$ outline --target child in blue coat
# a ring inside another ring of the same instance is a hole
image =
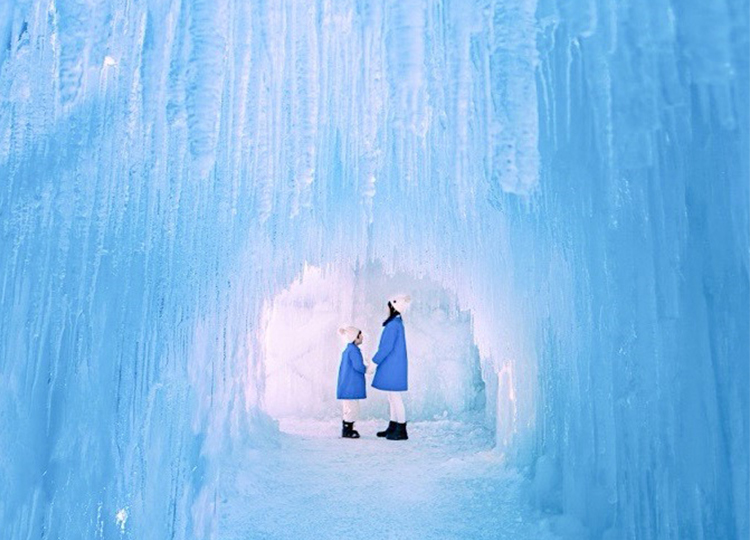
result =
[[[372,361],[378,367],[371,386],[387,393],[390,412],[390,421],[386,430],[377,433],[377,437],[384,437],[389,440],[407,440],[406,417],[402,394],[408,390],[408,361],[404,328],[402,314],[409,306],[411,302],[411,297],[407,295],[398,295],[388,301],[389,316],[384,323],[378,350]]]
[[[343,411],[342,432],[342,438],[360,438],[359,434],[353,427],[359,412],[359,400],[366,398],[365,374],[367,370],[359,346],[364,341],[361,331],[354,326],[339,328],[339,334],[347,339],[347,345],[342,354],[338,377],[337,392],[337,399],[342,400]]]

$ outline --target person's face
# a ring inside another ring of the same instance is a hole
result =
[[[357,336],[354,342],[356,345],[361,345],[363,342],[363,335],[361,331],[360,331]]]

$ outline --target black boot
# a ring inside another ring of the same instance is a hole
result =
[[[386,437],[394,431],[396,427],[397,423],[393,421],[390,421],[388,426],[385,431],[377,432],[377,437]]]
[[[396,423],[395,429],[389,434],[385,436],[389,440],[408,440],[408,437],[406,427],[406,423]]]
[[[354,438],[352,439],[360,438],[360,434],[355,430],[353,428],[355,422],[350,422],[342,421],[342,437],[345,438]]]

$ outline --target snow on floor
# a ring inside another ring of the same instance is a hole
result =
[[[363,421],[355,424],[363,437],[358,440],[339,439],[340,424],[331,421],[287,420],[281,423],[280,448],[249,451],[247,458],[224,469],[219,536],[220,540],[377,538],[388,539],[554,539],[546,521],[540,519],[524,500],[524,481],[519,474],[505,467],[500,456],[490,450],[490,437],[486,430],[475,425],[449,421],[418,422],[409,424],[410,441],[396,442],[377,438],[374,433],[383,427],[383,422]]]

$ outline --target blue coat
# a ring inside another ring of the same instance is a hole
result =
[[[408,387],[408,363],[403,322],[401,316],[397,315],[386,324],[382,332],[378,350],[373,358],[373,362],[378,365],[372,384],[374,388],[387,391],[406,391]]]
[[[337,389],[337,399],[366,399],[366,390],[365,375],[366,369],[360,349],[353,343],[349,343],[343,352],[339,371]]]

